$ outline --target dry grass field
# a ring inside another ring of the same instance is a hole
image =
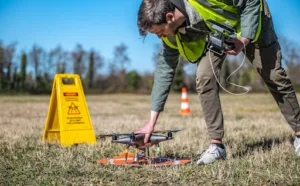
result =
[[[147,167],[140,168],[108,166],[97,164],[95,160],[106,157],[112,157],[121,153],[124,149],[122,145],[112,144],[109,139],[105,140],[98,140],[96,145],[78,145],[62,149],[59,145],[48,145],[41,142],[50,96],[0,96],[0,185],[90,185],[94,184],[101,185],[300,185],[300,159],[295,156],[292,144],[292,131],[284,119],[270,94],[249,94],[242,96],[233,96],[222,93],[221,98],[224,113],[226,132],[224,141],[227,148],[227,160],[218,162],[207,166],[197,166],[195,161],[185,166],[155,168]],[[166,104],[165,110],[160,116],[156,129],[185,129],[175,135],[175,139],[161,144],[163,156],[191,157],[197,159],[198,155],[210,144],[197,94],[189,94],[189,101],[192,114],[186,117],[179,115],[181,94],[171,94]],[[150,112],[150,96],[144,95],[116,95],[86,96],[94,129],[96,134],[124,132],[132,132],[148,120]]]

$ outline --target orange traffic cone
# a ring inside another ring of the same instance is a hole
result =
[[[186,88],[182,88],[182,92],[181,103],[181,115],[189,115],[190,113],[190,109],[188,101],[187,90]]]

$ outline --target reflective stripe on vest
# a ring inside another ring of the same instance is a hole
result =
[[[210,19],[223,24],[229,25],[237,31],[237,36],[240,37],[240,19],[238,15],[238,11],[237,7],[230,6],[217,0],[189,0],[189,2],[196,10],[203,19],[206,25],[207,25],[211,31],[212,29],[211,25],[205,22]],[[186,59],[194,64],[202,56],[206,42],[205,38],[198,41],[192,42],[186,43],[188,42],[182,42],[179,32],[176,35],[176,45],[170,42],[168,38],[162,38],[165,43],[171,48],[178,49],[180,54]],[[255,38],[252,42],[256,42],[261,32],[262,8],[262,0],[260,0],[260,13],[258,29]]]
[[[260,9],[259,22],[258,29],[255,37],[253,41],[251,42],[253,43],[257,41],[260,35],[262,26],[262,17],[263,13],[262,15],[263,9],[263,4],[262,0],[260,0]]]
[[[221,23],[229,26],[236,30],[239,38],[240,36],[240,19],[237,14],[238,14],[238,10],[237,7],[227,5],[224,3],[220,2],[216,0],[209,0],[209,2],[206,0],[189,0],[190,4],[194,7],[203,19],[206,24],[210,30],[213,30],[211,25],[206,23],[207,20],[213,20],[219,23]],[[205,5],[199,3],[198,1],[203,2],[207,1]],[[225,9],[221,11],[220,8],[224,8]],[[205,7],[209,5],[211,6],[209,7]],[[209,3],[213,2],[213,4]],[[231,17],[232,19],[228,18]],[[237,16],[232,16],[235,15]]]
[[[239,15],[237,14],[236,7],[230,6],[228,5],[215,0],[198,0],[196,1],[207,8],[211,9],[220,15],[228,19],[234,20],[238,20],[239,19]]]

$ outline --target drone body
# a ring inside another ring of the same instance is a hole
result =
[[[133,133],[129,134],[119,134],[99,135],[100,138],[107,137],[112,137],[112,143],[118,143],[125,144],[126,146],[125,152],[118,156],[110,159],[97,160],[97,162],[104,164],[125,165],[129,164],[133,166],[138,166],[142,164],[144,165],[149,164],[157,166],[166,165],[176,165],[189,163],[192,159],[182,158],[184,159],[161,158],[161,150],[159,144],[161,142],[171,140],[173,139],[173,133],[179,132],[181,130],[168,130],[166,131],[156,131],[152,133],[149,139],[147,144],[144,143],[145,134],[140,133],[136,134]],[[156,146],[157,150],[158,157],[151,158],[149,148],[154,145]],[[133,154],[129,153],[129,147],[131,146],[135,147],[135,153]],[[144,155],[139,155],[139,151],[146,151]]]
[[[131,135],[126,137],[120,138],[116,135],[113,135],[112,138],[112,142],[117,143],[125,144],[131,146],[138,147],[136,148],[141,148],[145,146],[144,140],[145,136],[145,134],[129,134]],[[147,146],[151,146],[159,143],[165,141],[173,139],[172,135],[165,136],[163,135],[158,135],[152,134],[149,139]]]

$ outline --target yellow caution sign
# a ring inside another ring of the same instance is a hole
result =
[[[80,78],[78,75],[70,74],[57,74],[54,79],[50,101],[44,132],[43,136],[43,140],[52,143],[59,143],[63,146],[69,146],[73,144],[84,143],[96,143],[96,139],[89,113],[84,94]]]

